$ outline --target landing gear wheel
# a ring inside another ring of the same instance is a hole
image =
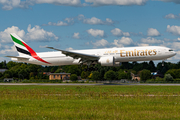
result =
[[[162,62],[162,66],[164,66],[164,59]]]

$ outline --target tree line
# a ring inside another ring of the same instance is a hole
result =
[[[56,66],[45,66],[30,64],[25,63],[21,63],[10,61],[7,64],[5,60],[0,63],[0,69],[4,68],[9,69],[3,73],[0,73],[0,79],[8,78],[21,79],[49,79],[49,78],[46,74],[42,74],[45,72],[58,73],[66,72],[64,73],[71,73],[72,76],[81,76],[82,79],[101,80],[110,80],[131,79],[131,75],[132,73],[141,76],[142,80],[146,81],[147,79],[151,79],[152,76],[149,73],[158,71],[165,75],[166,74],[170,74],[174,80],[180,78],[180,73],[179,75],[180,69],[180,62],[175,63],[167,62],[164,63],[163,67],[162,62],[158,63],[156,67],[153,61],[139,63],[137,62],[131,62],[133,63],[127,62],[123,62],[121,66],[116,67],[112,67],[102,66],[99,64],[94,65],[89,68],[85,65],[76,65]],[[143,74],[148,78],[142,78]]]

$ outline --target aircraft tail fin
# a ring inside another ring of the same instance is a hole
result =
[[[10,34],[13,41],[18,52],[19,56],[18,57],[10,56],[6,56],[12,58],[16,58],[20,60],[20,59],[23,60],[27,60],[29,59],[23,56],[27,55],[30,56],[37,60],[45,63],[50,64],[50,63],[44,60],[38,56],[34,50],[30,47],[18,36],[14,33],[12,33]]]
[[[30,56],[36,55],[35,51],[26,44],[19,36],[14,33],[12,33],[10,34],[13,41],[18,52],[19,56],[29,55]]]

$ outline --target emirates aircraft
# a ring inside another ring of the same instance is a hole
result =
[[[58,49],[51,47],[46,47],[50,49],[57,50],[54,52],[45,52],[37,53],[30,47],[18,36],[14,33],[11,34],[11,36],[16,48],[19,55],[20,56],[7,56],[5,57],[9,57],[14,61],[29,63],[33,64],[49,66],[72,65],[84,64],[88,65],[100,63],[103,66],[121,66],[119,65],[123,62],[140,61],[163,60],[163,61],[168,58],[172,57],[177,54],[171,49],[166,47],[156,46],[136,47],[115,48],[96,49],[82,50],[73,50],[69,51]]]

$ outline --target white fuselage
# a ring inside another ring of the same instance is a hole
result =
[[[161,60],[164,60],[173,56],[177,54],[169,48],[165,47],[157,46],[147,46],[145,47],[134,47],[116,48],[97,49],[81,50],[72,50],[72,52],[80,53],[90,55],[102,57],[109,57],[113,56],[116,63],[117,62],[121,62],[140,61]],[[71,65],[80,64],[79,59],[73,59],[72,57],[61,54],[63,53],[59,51],[57,52],[47,52],[37,53],[38,56],[49,63],[49,64],[43,62],[33,58],[33,57],[27,55],[25,56],[20,56],[22,57],[31,58],[28,60],[23,60],[16,58],[12,58],[12,60],[17,61],[35,64],[41,65],[52,66],[67,65]]]

